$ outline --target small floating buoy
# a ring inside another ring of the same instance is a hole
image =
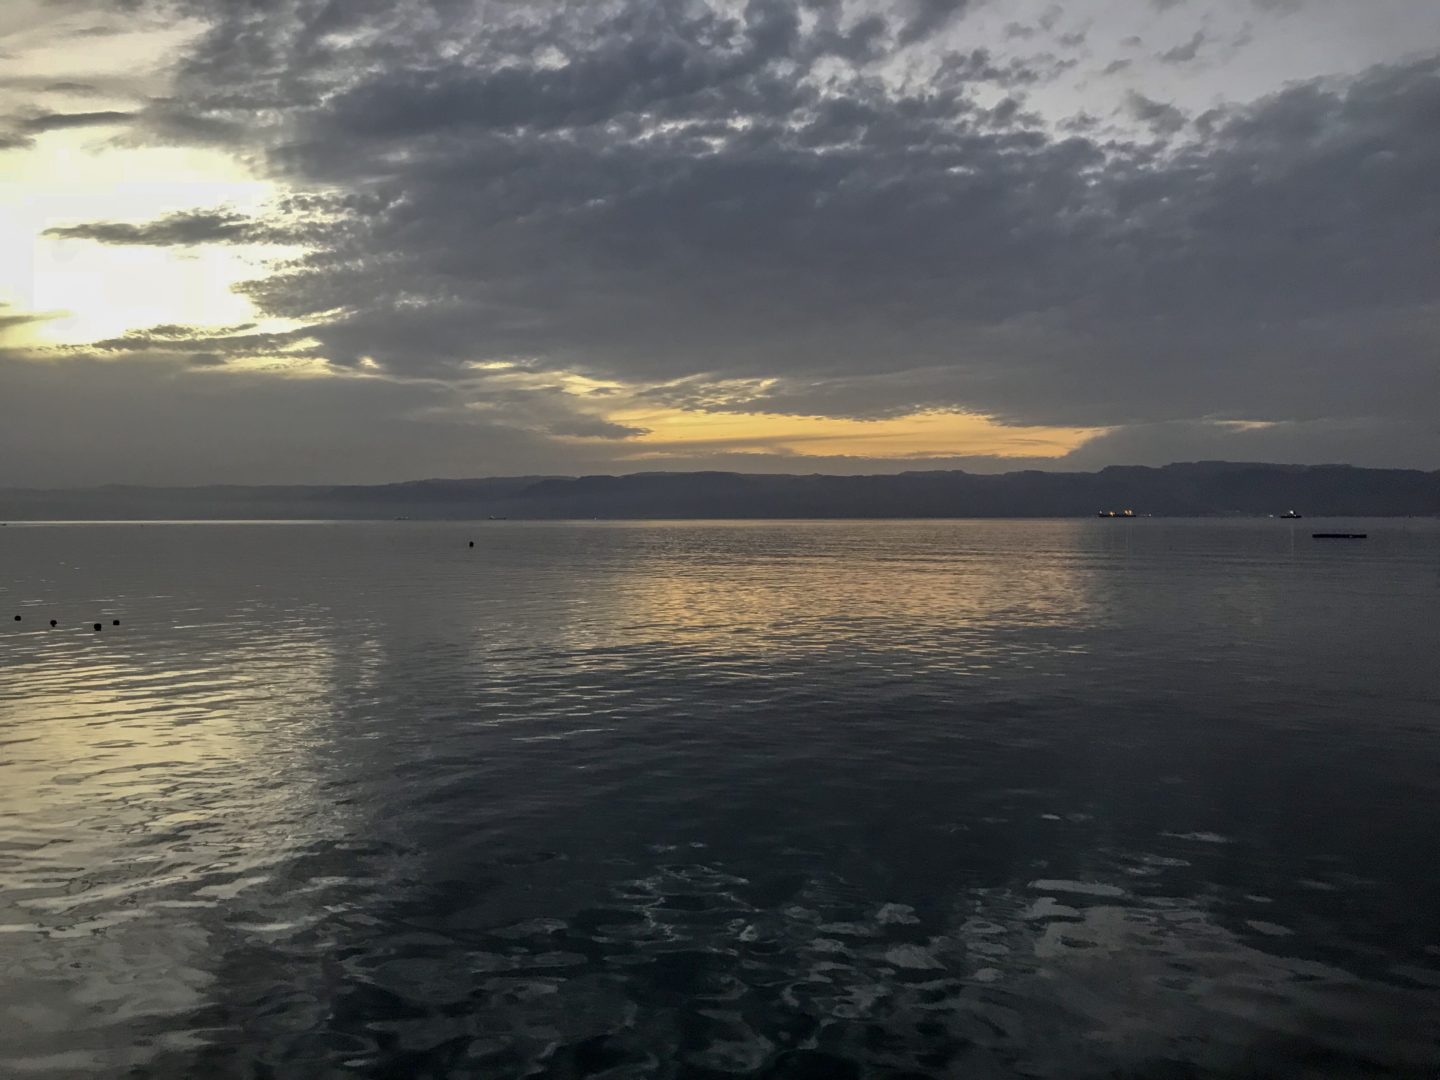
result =
[[[18,622],[22,621],[22,616],[18,614],[14,616],[14,621]]]
[[[94,631],[99,632],[102,630],[102,623],[94,623],[93,626]]]
[[[115,618],[112,622],[112,626],[120,626],[120,620]]]
[[[52,628],[57,626],[57,620],[51,619],[49,622],[49,624]]]
[[[472,549],[475,545],[473,539],[471,542],[470,540],[468,546]]]

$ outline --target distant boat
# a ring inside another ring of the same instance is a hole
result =
[[[1365,533],[1314,533],[1311,538],[1318,539],[1366,539],[1369,535]]]
[[[1119,511],[1101,511],[1096,515],[1101,518],[1132,518],[1136,516],[1134,511],[1130,509]]]
[[[1278,516],[1282,519],[1300,519],[1304,516],[1294,510],[1290,510]]]

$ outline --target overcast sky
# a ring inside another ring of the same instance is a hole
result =
[[[705,468],[806,472],[1061,468],[1219,458],[1440,468],[1440,4],[1432,0],[752,0],[748,2],[385,0],[3,0],[0,32],[0,484],[383,481],[419,477]]]

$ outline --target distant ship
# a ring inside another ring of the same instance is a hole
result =
[[[1294,510],[1290,510],[1278,516],[1282,519],[1300,519],[1304,516]]]
[[[1130,509],[1119,511],[1099,511],[1097,516],[1101,518],[1132,518],[1136,516],[1134,511]]]

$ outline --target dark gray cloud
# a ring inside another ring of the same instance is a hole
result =
[[[36,74],[0,75],[0,90],[17,90],[33,94],[44,93],[85,96],[96,94],[101,88],[95,83],[70,80],[57,80],[48,75]]]
[[[189,357],[193,363],[195,356],[204,355],[207,363],[221,363],[232,357],[262,357],[282,355],[291,359],[315,357],[314,350],[306,346],[307,331],[266,332],[257,330],[252,323],[226,328],[208,329],[171,325],[162,325],[130,332],[118,337],[100,340],[87,346],[87,351],[100,355],[141,355],[149,357]]]
[[[1132,89],[1127,95],[1126,103],[1129,111],[1133,117],[1160,133],[1167,135],[1173,135],[1185,127],[1189,119],[1183,111],[1171,104],[1154,100]]]
[[[42,88],[47,92],[61,94],[67,94],[85,96],[93,95],[99,92],[99,88],[95,83],[70,80],[47,82]]]
[[[518,386],[503,375],[475,374],[463,382],[384,378],[372,375],[318,376],[302,370],[236,368],[214,342],[161,327],[148,332],[153,349],[134,341],[75,355],[0,348],[0,486],[74,485],[97,481],[173,483],[247,482],[347,482],[510,473],[519,470],[559,473],[583,464],[602,469],[625,454],[624,440],[642,430],[576,414],[542,386]],[[587,444],[579,448],[556,438],[583,437]]]
[[[68,226],[56,226],[46,230],[45,235],[62,239],[87,240],[105,244],[139,246],[191,246],[205,244],[263,244],[298,245],[323,240],[327,226],[314,212],[307,214],[300,200],[290,200],[274,221],[259,221],[229,210],[178,212],[146,223],[89,222]]]
[[[0,302],[0,340],[15,330],[46,321],[49,316],[27,312],[14,312],[10,305]]]
[[[1206,34],[1202,31],[1197,31],[1185,42],[1175,46],[1158,54],[1158,59],[1166,63],[1192,63],[1209,40]]]
[[[130,112],[114,111],[94,111],[73,113],[47,113],[28,118],[22,121],[20,126],[24,131],[37,134],[52,131],[88,127],[128,123],[136,119],[136,114]]]
[[[246,218],[232,213],[220,212],[183,212],[143,224],[108,222],[93,222],[70,226],[58,226],[47,230],[46,235],[64,239],[84,239],[108,244],[160,246],[247,242],[252,225]]]
[[[901,45],[909,45],[928,38],[946,26],[963,12],[968,5],[969,0],[908,0],[906,16],[901,26],[898,38]]]
[[[1419,422],[1399,424],[1382,417],[1346,417],[1282,423],[1262,427],[1201,421],[1178,421],[1130,426],[1099,437],[1062,459],[1064,467],[1086,470],[1116,464],[1162,465],[1178,461],[1232,460],[1304,464],[1334,463],[1387,468],[1413,460],[1435,460],[1435,452],[1440,449],[1440,424]]]
[[[181,61],[174,93],[143,112],[149,138],[235,147],[296,188],[343,192],[317,208],[296,201],[260,222],[224,212],[65,226],[55,234],[109,243],[190,245],[300,238],[314,249],[245,287],[263,313],[310,322],[311,353],[350,373],[367,363],[397,385],[464,386],[471,417],[531,424],[525,469],[543,467],[543,435],[625,436],[567,407],[559,391],[472,386],[471,362],[508,359],[536,373],[575,372],[652,388],[649,399],[687,408],[877,418],[925,408],[974,408],[1015,423],[1126,427],[1092,453],[1151,452],[1147,447],[1289,439],[1287,454],[1324,458],[1339,433],[1364,432],[1397,463],[1440,463],[1431,411],[1440,397],[1440,269],[1433,243],[1440,230],[1440,58],[1429,56],[1302,84],[1191,120],[1162,94],[1130,93],[1118,129],[1093,119],[1058,132],[1032,102],[1073,56],[993,54],[965,37],[967,5],[953,0],[862,6],[838,2],[511,4],[188,0],[171,6],[209,27]],[[170,340],[156,335],[123,351],[226,358],[259,344]],[[1011,36],[1060,34],[1058,8]],[[1202,32],[1164,57],[1184,67],[1207,43]],[[1216,419],[1279,421],[1265,429],[1218,424]]]
[[[559,462],[560,455],[539,436],[516,428],[440,419],[427,412],[451,404],[452,392],[441,386],[372,379],[310,379],[194,367],[183,360],[13,359],[0,352],[0,484],[37,486],[80,484],[96,480],[209,483],[253,479],[352,480],[509,471],[509,462],[524,460]]]

